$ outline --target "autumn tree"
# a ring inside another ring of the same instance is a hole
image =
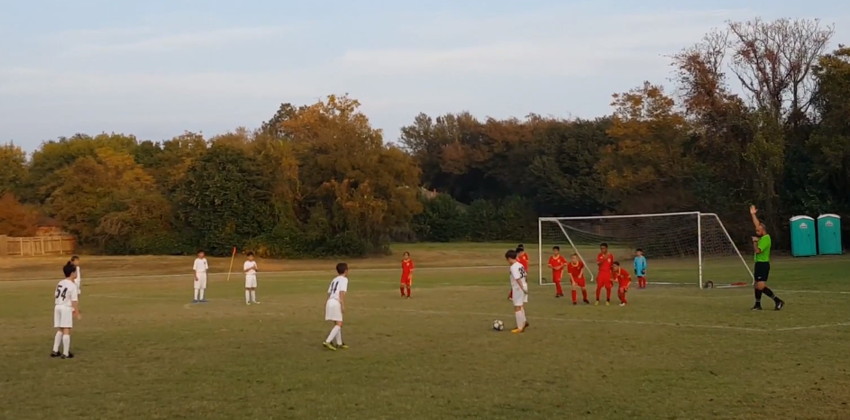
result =
[[[643,86],[621,94],[615,94],[612,105],[615,109],[608,135],[614,139],[614,144],[606,147],[596,168],[605,176],[606,189],[619,204],[618,209],[635,212],[682,210],[687,209],[696,204],[688,186],[692,179],[693,159],[687,152],[688,126],[684,115],[676,111],[674,100],[665,94],[662,87],[645,82]]]
[[[32,206],[23,204],[10,192],[0,194],[0,235],[17,236],[31,236],[36,233],[38,218],[39,218],[38,211]]]
[[[147,234],[170,232],[170,208],[157,189],[153,177],[148,174],[141,165],[137,164],[129,153],[105,147],[95,150],[94,156],[81,157],[54,175],[63,181],[51,194],[47,201],[47,209],[51,215],[61,221],[66,230],[75,235],[82,245],[94,247],[108,252],[131,253],[136,252],[132,243]]]
[[[298,218],[305,222],[313,241],[312,246],[326,253],[365,253],[381,249],[386,245],[391,229],[407,227],[412,217],[422,209],[417,196],[420,171],[408,156],[393,146],[384,144],[381,131],[372,128],[366,116],[359,111],[359,102],[346,96],[329,96],[326,101],[296,108],[290,105],[283,105],[273,121],[277,121],[277,129],[266,132],[290,142],[298,163]],[[323,217],[327,222],[319,222]]]

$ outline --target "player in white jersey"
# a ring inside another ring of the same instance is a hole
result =
[[[207,279],[208,263],[205,257],[204,251],[199,251],[193,265],[194,275],[194,296],[193,303],[206,303],[205,295],[205,291],[207,283]]]
[[[512,289],[512,301],[514,308],[517,325],[516,329],[512,330],[512,333],[523,333],[529,326],[526,316],[524,305],[528,302],[528,294],[527,273],[524,267],[517,260],[517,253],[514,249],[506,252],[505,257],[510,267],[510,281]]]
[[[254,253],[249,251],[246,255],[246,260],[243,265],[243,270],[245,274],[245,297],[246,305],[255,304],[261,303],[256,300],[257,276],[258,267],[257,263],[254,259]]]
[[[63,266],[63,272],[66,278],[58,283],[55,290],[54,299],[55,304],[54,311],[54,327],[56,331],[51,357],[60,357],[63,359],[73,358],[74,356],[70,351],[71,331],[73,327],[73,316],[80,318],[80,314],[78,300],[78,291],[75,283],[76,275],[76,266],[70,263]],[[62,352],[59,351],[61,345],[63,349]]]
[[[328,297],[325,310],[325,320],[333,322],[333,327],[325,342],[321,343],[329,350],[346,349],[349,347],[343,343],[342,338],[341,330],[343,323],[343,316],[345,304],[345,298],[347,291],[349,281],[347,277],[348,273],[348,265],[345,263],[338,263],[336,269],[338,276],[333,279],[328,288]]]
[[[80,256],[73,256],[69,262],[71,264],[76,268],[76,274],[75,283],[77,287],[78,298],[81,293],[81,275],[80,260]]]

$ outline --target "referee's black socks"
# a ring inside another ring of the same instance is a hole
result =
[[[772,291],[772,290],[766,287],[762,290],[763,294],[772,299],[775,301],[778,301],[779,299]],[[758,297],[757,295],[757,299],[758,301]]]
[[[763,291],[758,289],[754,289],[755,296],[755,300],[756,304],[760,304]]]

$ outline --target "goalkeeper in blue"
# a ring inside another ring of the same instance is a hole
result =
[[[647,262],[643,249],[639,248],[635,251],[634,266],[634,272],[636,277],[638,281],[638,288],[641,289],[646,288],[647,284],[646,275],[647,266]]]

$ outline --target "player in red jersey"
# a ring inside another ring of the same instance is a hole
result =
[[[628,291],[631,280],[628,270],[623,269],[620,267],[620,263],[615,261],[612,265],[612,278],[618,282],[618,297],[620,301],[620,306],[627,306],[626,293]]]
[[[611,276],[612,272],[612,265],[614,261],[614,256],[608,252],[608,244],[603,242],[600,246],[600,252],[597,256],[598,272],[596,294],[596,305],[599,305],[600,301],[600,294],[603,287],[606,289],[606,305],[610,305],[611,291],[613,287]]]
[[[520,263],[524,269],[526,273],[528,273],[529,267],[529,255],[525,252],[523,244],[518,244],[515,251],[517,255],[516,261]],[[513,295],[513,291],[509,292],[508,300],[512,300]]]
[[[571,261],[565,266],[570,275],[571,285],[572,286],[571,295],[573,305],[577,305],[577,290],[580,288],[582,292],[583,301],[585,304],[589,304],[586,287],[586,281],[583,273],[585,266],[583,262],[579,258],[575,253],[571,255]]]
[[[411,289],[413,278],[413,272],[415,268],[414,262],[412,260],[409,252],[404,252],[403,257],[401,264],[402,272],[400,284],[400,289],[401,297],[404,298],[404,297],[409,298],[411,297]]]
[[[555,297],[559,298],[564,296],[563,290],[561,284],[561,282],[563,271],[567,263],[566,259],[561,255],[559,246],[553,246],[553,255],[549,257],[548,265],[552,270],[552,278],[556,288],[556,293]]]

